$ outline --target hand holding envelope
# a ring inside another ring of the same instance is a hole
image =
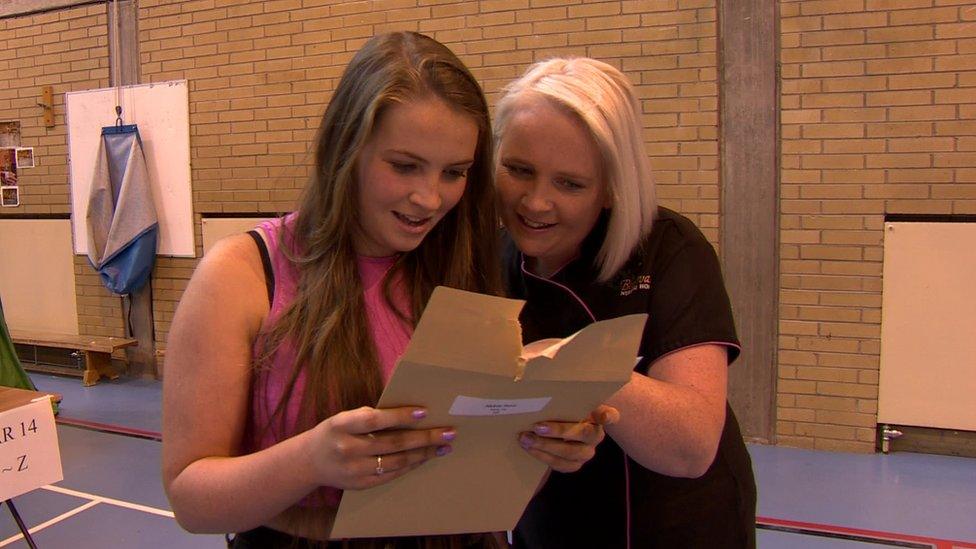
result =
[[[389,482],[411,471],[430,459],[445,456],[451,452],[450,442],[454,440],[457,432],[447,427],[425,429],[417,428],[426,415],[426,410],[416,407],[377,409],[364,407],[337,414],[313,427],[313,434],[319,441],[316,446],[323,450],[312,456],[315,478],[324,485],[342,489],[365,489]]]
[[[577,422],[548,421],[537,423],[532,430],[519,433],[519,444],[532,456],[547,464],[553,470],[564,473],[571,473],[578,470],[594,456],[596,446],[605,438],[604,427],[612,424],[619,420],[619,410],[610,406],[601,404],[584,420]],[[528,362],[539,356],[553,357],[564,340],[556,338],[551,338],[533,342],[524,346],[521,356]]]
[[[606,405],[599,405],[586,420],[575,422],[548,421],[537,423],[531,431],[519,433],[519,445],[531,455],[549,466],[553,470],[564,473],[571,473],[577,471],[594,456],[596,447],[605,437],[604,427],[618,422],[620,415],[616,408]]]
[[[596,441],[604,436],[602,426],[615,419],[617,410],[599,406],[630,379],[647,315],[633,315],[597,322],[567,338],[523,348],[518,316],[524,302],[439,287],[434,291],[409,344],[376,407],[422,406],[429,414],[415,426],[424,429],[452,426],[459,432],[450,457],[429,460],[414,471],[385,484],[344,493],[332,530],[332,538],[384,537],[504,531],[513,529],[550,465],[555,469],[577,470]],[[527,451],[520,446],[520,435],[528,435],[534,444]],[[524,430],[531,426],[535,430],[530,436]],[[588,421],[578,421],[595,411]]]

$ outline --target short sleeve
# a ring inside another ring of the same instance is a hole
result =
[[[729,364],[738,357],[740,349],[730,304],[717,256],[711,244],[696,230],[694,235],[688,235],[669,257],[653,259],[649,316],[641,349],[648,365],[664,355],[679,349],[697,344],[714,343],[727,346]]]

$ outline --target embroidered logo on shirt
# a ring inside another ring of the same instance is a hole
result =
[[[651,283],[651,275],[643,275],[636,277],[636,281],[632,278],[626,278],[621,281],[620,296],[627,296],[638,290],[649,290]]]

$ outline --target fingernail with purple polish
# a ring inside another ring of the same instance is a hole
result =
[[[528,434],[524,434],[519,437],[519,442],[522,447],[526,449],[531,447],[533,445],[533,441],[532,437]]]
[[[454,431],[446,431],[442,433],[441,438],[446,441],[451,441],[455,439],[456,437],[456,432]]]
[[[452,452],[452,447],[449,445],[445,445],[437,448],[435,452],[437,456],[442,457],[447,455]]]
[[[417,409],[419,410],[414,410],[412,413],[412,417],[415,419],[422,419],[426,417],[427,415],[427,411],[422,409]]]
[[[539,424],[534,427],[534,431],[539,434],[544,435],[549,433],[550,432],[550,428],[549,427],[545,425]]]

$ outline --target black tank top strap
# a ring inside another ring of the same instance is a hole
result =
[[[273,303],[275,284],[274,274],[267,246],[264,240],[257,230],[250,230],[246,233],[251,236],[258,248],[260,254],[265,276],[269,305]]]

